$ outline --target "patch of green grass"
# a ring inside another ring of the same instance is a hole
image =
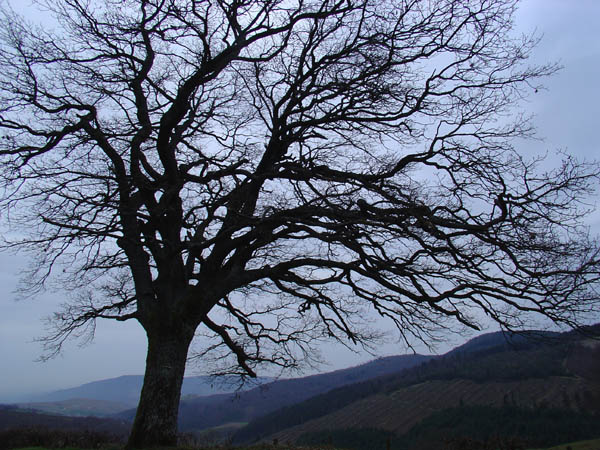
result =
[[[17,450],[46,450],[45,448],[41,447],[25,447],[27,448],[14,449]]]
[[[26,448],[13,449],[16,450],[51,450],[44,447],[24,447]],[[72,447],[66,447],[60,450],[85,450]]]
[[[591,440],[587,440],[574,442],[560,445],[549,448],[542,450],[600,450],[600,439],[595,439]]]
[[[19,447],[12,450],[57,450],[56,448],[40,447]],[[124,447],[120,446],[113,445],[111,446],[103,446],[96,450],[120,450]],[[61,447],[60,450],[90,450],[90,449],[75,447]],[[176,450],[187,450],[185,449],[179,448]],[[155,450],[157,449],[152,449]]]
[[[231,422],[210,428],[206,430],[213,431],[235,429],[241,428],[247,425],[249,423],[247,422]]]
[[[244,447],[217,447],[222,450],[340,450],[330,446],[322,447],[317,446],[305,447],[291,447],[286,445],[278,446],[274,446],[270,444],[259,444],[254,446]],[[215,447],[154,447],[148,450],[215,450]],[[51,448],[41,447],[24,447],[13,449],[16,450],[56,450]],[[123,447],[116,447],[101,447],[100,450],[119,450]],[[89,450],[87,449],[70,447],[66,447],[59,450]]]

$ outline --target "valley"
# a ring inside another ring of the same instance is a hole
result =
[[[387,446],[392,450],[425,450],[465,445],[465,439],[473,439],[483,446],[494,437],[509,436],[524,445],[543,447],[579,440],[600,438],[600,346],[597,341],[575,333],[510,335],[491,333],[476,338],[442,356],[402,355],[378,359],[360,366],[297,379],[263,380],[259,386],[244,386],[244,390],[203,395],[188,387],[180,405],[180,431],[198,443],[232,443],[240,446],[276,442],[282,445],[328,445],[355,450],[383,449]],[[110,389],[111,382],[105,380],[87,387],[97,398],[63,399],[56,393],[49,395],[56,401],[17,404],[0,408],[0,431],[18,427],[44,427],[66,430],[90,429],[100,433],[109,430],[125,437],[135,411],[130,404],[114,402],[110,393],[101,393],[100,385]],[[205,380],[194,380],[197,386],[207,389]],[[61,393],[80,393],[86,390],[81,387]]]

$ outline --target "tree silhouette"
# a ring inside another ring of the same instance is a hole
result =
[[[519,329],[536,314],[573,327],[597,310],[598,247],[581,224],[585,209],[580,201],[594,191],[599,167],[567,157],[557,168],[542,172],[541,159],[529,158],[514,145],[532,134],[529,122],[517,110],[519,99],[538,88],[539,78],[555,72],[555,65],[530,67],[526,60],[537,39],[510,34],[516,2],[505,0],[331,0],[40,0],[57,21],[53,29],[35,26],[5,8],[1,25],[0,80],[0,161],[3,178],[1,204],[6,220],[19,233],[3,246],[33,251],[33,270],[24,279],[31,294],[55,280],[75,295],[54,315],[46,346],[52,356],[69,336],[89,336],[97,319],[138,320],[148,335],[146,378],[128,447],[175,443],[179,397],[189,345],[197,332],[212,336],[199,355],[218,371],[253,375],[261,362],[288,369],[315,357],[314,341],[329,338],[367,346],[379,334],[368,320],[370,310],[393,321],[408,344],[415,338],[428,342],[453,325],[477,328],[479,320],[493,319],[507,329]]]

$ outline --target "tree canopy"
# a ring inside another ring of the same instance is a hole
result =
[[[148,366],[163,367],[166,352],[183,364],[195,332],[211,335],[202,357],[212,358],[217,371],[255,375],[256,365],[267,362],[286,369],[314,356],[313,341],[326,338],[366,345],[378,335],[368,318],[372,311],[392,321],[408,345],[416,339],[428,342],[453,324],[474,328],[490,318],[509,330],[522,328],[536,315],[574,327],[598,310],[599,246],[584,226],[585,200],[595,192],[600,171],[595,163],[577,161],[567,155],[554,169],[524,149],[534,130],[519,110],[519,101],[537,89],[542,78],[557,71],[556,65],[532,66],[526,63],[537,37],[515,35],[512,25],[516,2],[511,0],[318,0],[62,0],[38,2],[55,17],[54,29],[28,23],[5,7],[0,32],[0,169],[3,175],[0,205],[8,222],[20,232],[4,246],[34,251],[27,287],[35,293],[54,278],[76,295],[56,313],[47,342],[49,353],[57,352],[67,337],[92,331],[97,318],[139,321],[149,337]]]

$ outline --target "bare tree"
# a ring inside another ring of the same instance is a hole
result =
[[[540,159],[530,159],[514,145],[532,134],[528,120],[518,114],[518,101],[556,66],[529,67],[526,62],[536,38],[511,34],[514,0],[51,0],[39,2],[56,20],[55,30],[34,26],[5,8],[1,29],[0,76],[0,164],[4,178],[1,204],[6,219],[20,234],[4,246],[34,251],[34,268],[25,281],[33,294],[55,279],[75,295],[53,318],[53,328],[45,343],[52,355],[69,336],[92,332],[96,319],[137,320],[148,334],[147,372],[128,447],[172,444],[176,441],[178,404],[188,349],[196,332],[212,335],[205,355],[215,354],[219,369],[252,376],[261,362],[289,369],[313,354],[312,341],[327,338],[367,345],[378,331],[365,320],[373,311],[393,322],[408,345],[416,339],[428,342],[447,326],[478,327],[480,321],[490,319],[509,329],[524,327],[535,314],[575,328],[598,309],[599,247],[581,223],[587,208],[580,202],[595,190],[599,167],[566,157],[560,166],[543,173]]]

